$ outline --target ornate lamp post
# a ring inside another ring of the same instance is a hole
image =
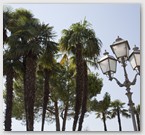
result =
[[[117,60],[112,56],[110,56],[108,52],[105,52],[104,54],[105,56],[101,58],[98,62],[103,73],[107,75],[111,81],[114,79],[120,87],[126,87],[126,94],[128,98],[128,104],[132,119],[134,130],[137,131],[137,129],[134,112],[134,104],[132,100],[132,92],[130,92],[130,87],[131,85],[135,85],[137,77],[140,73],[140,51],[137,47],[133,48],[133,51],[129,57],[129,53],[130,47],[127,40],[123,40],[119,36],[111,46],[111,48],[117,59]],[[116,73],[116,69],[117,61],[122,65],[124,73],[125,81],[122,83],[116,78],[111,75],[114,73]],[[138,71],[134,78],[135,79],[131,82],[128,77],[128,75],[126,69],[127,64],[126,64],[129,59],[129,63],[130,62],[133,69]]]

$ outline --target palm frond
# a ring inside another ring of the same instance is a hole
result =
[[[64,54],[60,62],[61,65],[64,65],[67,61],[68,63],[68,58],[67,54]]]

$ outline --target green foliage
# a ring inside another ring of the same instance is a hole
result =
[[[111,109],[112,107],[111,112],[111,117],[113,118],[118,115],[117,113],[119,112],[121,115],[127,118],[130,118],[131,117],[128,110],[126,109],[124,109],[124,107],[125,103],[124,103],[117,99],[117,100],[112,101],[110,105]]]
[[[109,119],[111,118],[111,112],[108,110],[111,102],[111,98],[109,94],[109,93],[106,92],[103,98],[103,100],[97,101],[95,98],[92,102],[91,100],[92,103],[91,110],[96,112],[96,116],[97,118],[101,118],[102,120],[105,119],[110,118]],[[105,116],[105,117],[104,119],[103,113]]]
[[[103,86],[103,83],[101,77],[100,79],[97,73],[96,75],[92,73],[88,75],[88,84],[89,96],[88,94],[89,97],[87,98],[91,99],[93,97],[97,96],[98,93],[99,95],[101,91]]]
[[[24,98],[23,91],[24,91],[23,86],[23,81],[22,74],[20,75],[19,73],[19,79],[17,78],[18,79],[14,81],[14,93],[13,104],[12,117],[14,117],[19,120],[24,120],[25,118],[24,102]]]
[[[75,82],[73,78],[72,80],[72,75],[74,74],[71,74],[71,71],[70,73],[68,69],[66,72],[66,68],[65,68],[62,66],[60,66],[60,67],[56,73],[54,74],[53,75],[51,79],[51,89],[52,87],[51,91],[51,95],[53,94],[55,98],[56,98],[65,103],[66,102],[70,102],[70,104],[71,106],[73,101],[74,103],[73,99],[74,101],[73,97],[75,89]]]
[[[83,57],[91,60],[95,60],[96,58],[100,53],[101,44],[102,44],[101,40],[97,38],[96,37],[94,30],[91,28],[91,24],[86,20],[82,21],[84,22],[79,22],[71,25],[69,29],[64,29],[62,32],[62,36],[59,42],[59,47],[61,51],[67,51],[69,53],[75,54],[76,50],[76,45],[81,44],[83,48]]]

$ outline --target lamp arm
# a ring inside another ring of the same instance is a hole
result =
[[[137,73],[134,78],[134,79],[131,83],[131,85],[135,85],[137,79],[137,75],[139,75],[139,73]]]
[[[120,87],[124,87],[125,85],[121,83],[120,82],[117,78],[113,77],[112,78],[113,81],[113,78]]]

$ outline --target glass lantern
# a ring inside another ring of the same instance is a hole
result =
[[[107,74],[105,75],[109,76],[110,80],[111,78],[111,74],[116,73],[117,60],[113,57],[114,56],[109,55],[109,53],[105,51],[104,55],[98,62],[103,74]]]
[[[133,70],[137,70],[140,74],[140,52],[139,48],[135,46],[133,49],[132,53],[130,54],[129,59],[131,65],[133,69]]]
[[[129,44],[127,40],[124,40],[118,36],[114,43],[110,46],[112,50],[119,62],[123,62],[121,61],[124,60],[126,61],[127,60],[129,56],[129,52],[130,48]]]

